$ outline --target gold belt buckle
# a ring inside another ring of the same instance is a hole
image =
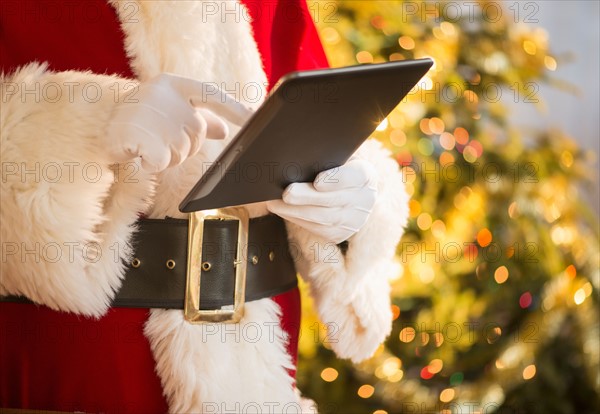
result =
[[[247,262],[244,258],[244,250],[248,244],[249,215],[245,208],[237,207],[200,212],[190,213],[189,218],[188,241],[188,257],[184,314],[186,320],[192,324],[205,323],[237,323],[243,315],[244,311]],[[206,220],[235,220],[239,222],[238,231],[236,258],[233,264],[235,268],[234,302],[233,309],[200,310],[200,302],[202,251],[204,224]]]

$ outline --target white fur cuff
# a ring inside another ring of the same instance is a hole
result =
[[[356,156],[370,161],[377,169],[380,179],[378,183],[378,197],[373,210],[365,226],[349,240],[348,250],[344,256],[337,245],[319,239],[297,225],[287,222],[291,241],[298,250],[297,268],[308,281],[321,319],[328,327],[330,345],[339,356],[357,362],[370,357],[391,330],[392,315],[390,305],[390,288],[387,280],[401,270],[394,260],[395,250],[401,238],[408,216],[408,197],[398,165],[390,156],[389,152],[377,140],[369,140],[357,151]]]
[[[147,197],[151,195],[151,182],[136,164],[112,166],[100,140],[118,95],[128,81],[117,77],[72,71],[54,73],[46,70],[46,66],[33,63],[22,68],[10,76],[2,75],[1,135],[0,139],[2,170],[1,192],[2,206],[0,213],[2,249],[0,293],[21,295],[57,310],[69,311],[98,317],[105,312],[115,292],[119,288],[124,270],[123,262],[130,254],[129,239],[139,212],[144,210]]]

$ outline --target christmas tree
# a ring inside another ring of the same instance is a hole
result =
[[[570,138],[558,130],[537,131],[532,138],[508,125],[506,99],[538,105],[537,86],[542,82],[553,82],[551,74],[562,60],[550,52],[547,32],[527,24],[527,3],[465,2],[330,1],[309,3],[332,66],[432,57],[436,64],[399,107],[395,109],[373,134],[393,152],[404,173],[406,188],[412,196],[410,207],[411,221],[397,252],[405,271],[392,281],[394,324],[391,336],[371,359],[356,366],[336,358],[328,346],[309,302],[305,301],[298,379],[300,388],[318,403],[321,413],[593,413],[600,412],[599,331],[598,296],[600,275],[598,219],[581,200],[581,192],[594,183],[588,165],[594,154],[582,152]]]

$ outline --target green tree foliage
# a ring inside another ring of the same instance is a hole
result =
[[[372,359],[356,366],[334,358],[307,302],[300,348],[300,388],[317,402],[322,412],[355,413],[492,413],[598,413],[600,385],[598,342],[599,235],[597,219],[581,200],[581,195],[591,183],[589,163],[594,154],[585,153],[565,134],[557,130],[519,131],[508,124],[509,103],[543,105],[537,93],[540,82],[553,82],[551,73],[562,60],[549,52],[547,32],[528,23],[532,11],[522,3],[472,2],[322,1],[309,4],[333,66],[428,57],[435,59],[435,66],[412,93],[373,134],[393,152],[404,172],[406,188],[412,196],[410,224],[397,251],[405,272],[393,281],[393,333]]]

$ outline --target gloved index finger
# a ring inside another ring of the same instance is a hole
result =
[[[354,159],[341,166],[326,170],[318,174],[313,184],[315,189],[321,192],[342,190],[344,189],[359,188],[369,184],[374,179],[375,173],[373,167],[368,162],[358,159]]]
[[[197,80],[177,76],[173,76],[172,80],[174,85],[181,94],[188,97],[192,105],[198,108],[205,108],[239,126],[244,125],[252,115],[253,111],[219,88],[216,84],[208,82],[201,82]]]
[[[298,206],[303,205],[335,207],[342,206],[349,204],[354,196],[353,190],[317,191],[314,187],[312,183],[292,183],[287,187],[282,196],[282,200],[289,204]]]

